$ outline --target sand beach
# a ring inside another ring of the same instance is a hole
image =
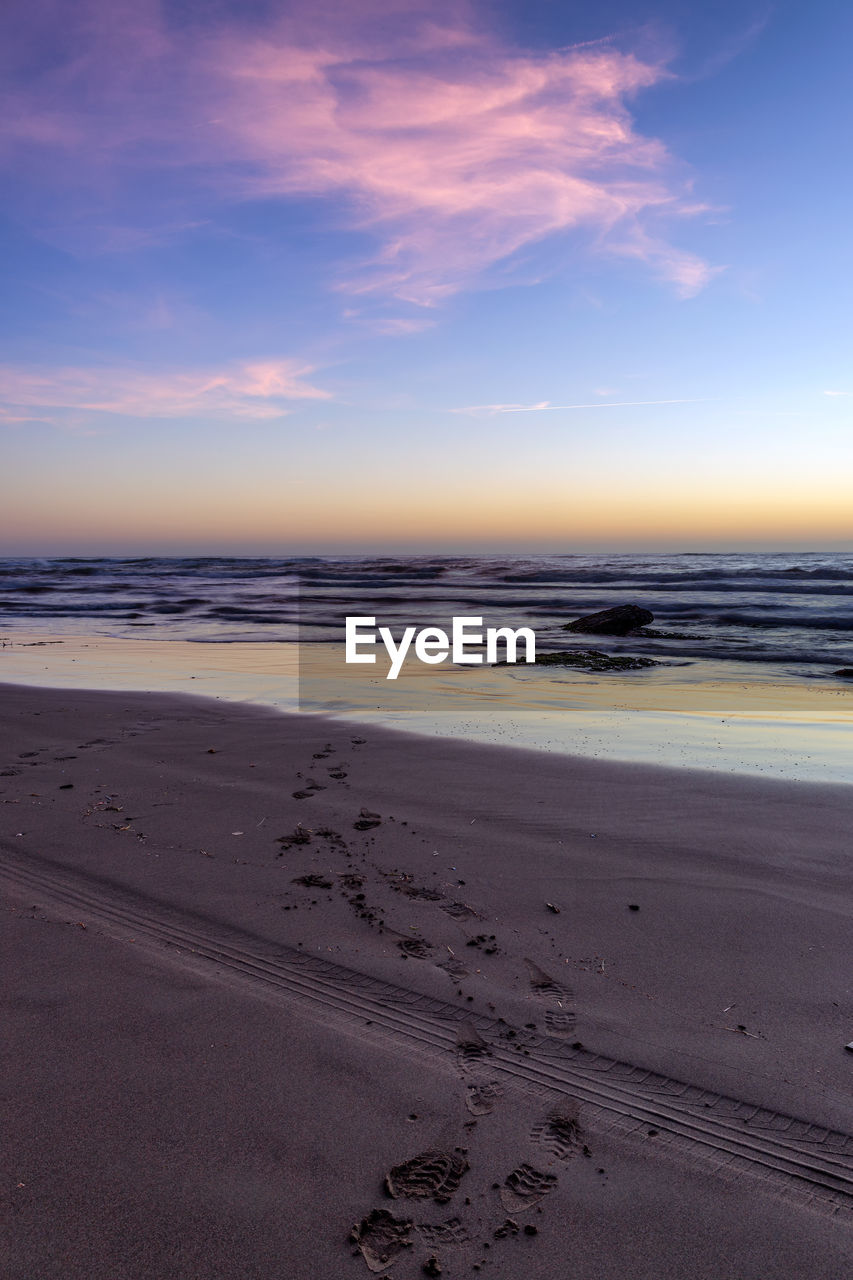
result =
[[[0,1081],[3,1109],[0,1280],[850,1280],[853,1266],[853,387],[842,278],[851,253],[846,131],[853,5],[546,0],[221,0],[12,0],[0,8],[4,276],[0,402]]]
[[[853,788],[613,762],[427,737],[199,697],[3,686],[0,701],[0,878],[4,916],[3,1007],[8,1170],[3,1272],[14,1280],[269,1277],[464,1275],[622,1277],[841,1280],[853,1261],[853,1177],[850,846]]]

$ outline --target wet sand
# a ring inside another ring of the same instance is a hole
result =
[[[724,776],[483,746],[186,697],[41,689],[0,686],[0,885],[3,907],[4,1092],[7,1098],[7,1211],[2,1271],[14,1280],[273,1277],[368,1276],[372,1267],[404,1280],[427,1274],[533,1277],[841,1280],[853,1264],[853,1053],[850,855],[853,788]]]
[[[849,681],[790,672],[756,663],[702,661],[624,673],[593,673],[525,665],[469,668],[412,664],[393,682],[372,667],[347,667],[341,645],[267,642],[209,644],[186,641],[18,631],[0,641],[0,680],[44,687],[191,694],[288,711],[319,713],[411,732],[556,753],[805,781],[847,783],[851,775],[847,742],[853,732],[853,688]]]

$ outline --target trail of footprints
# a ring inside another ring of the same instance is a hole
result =
[[[627,1135],[655,1135],[656,1149],[666,1142],[673,1157],[693,1156],[722,1177],[758,1174],[768,1193],[785,1194],[799,1188],[802,1203],[847,1215],[853,1203],[853,1137],[768,1111],[566,1044],[565,1040],[519,1032],[498,1020],[371,978],[335,964],[174,909],[103,880],[73,872],[30,853],[26,858],[9,846],[0,865],[1,877],[31,899],[37,895],[105,925],[112,932],[183,953],[194,964],[202,963],[278,998],[302,1000],[326,1019],[333,1016],[364,1033],[365,1020],[391,1049],[395,1043],[417,1044],[423,1052],[455,1053],[462,1095],[469,1114],[476,1108],[487,1118],[507,1089],[527,1088],[548,1098],[548,1109],[531,1128],[529,1150],[495,1187],[502,1210],[515,1217],[540,1204],[558,1185],[552,1162],[566,1163],[579,1151],[589,1154],[580,1126]],[[384,1211],[359,1234],[358,1250],[380,1270],[386,1247],[375,1244],[388,1234],[387,1249],[395,1249],[401,1238]],[[402,1235],[410,1241],[417,1230],[412,1216]],[[461,1214],[462,1230],[473,1231]]]
[[[538,1227],[515,1220],[540,1207],[559,1185],[554,1167],[591,1153],[580,1121],[583,1112],[597,1129],[620,1135],[658,1134],[661,1125],[678,1155],[713,1164],[721,1176],[737,1176],[746,1169],[765,1178],[768,1191],[802,1188],[801,1201],[837,1213],[853,1205],[853,1138],[759,1109],[590,1053],[565,1041],[576,1030],[575,994],[531,960],[525,960],[531,992],[545,1007],[546,1037],[518,1031],[502,1022],[358,975],[316,958],[279,947],[279,964],[258,960],[249,944],[206,937],[190,927],[171,928],[167,913],[143,901],[131,910],[121,903],[131,896],[118,891],[110,904],[109,885],[87,891],[84,880],[55,869],[38,872],[36,859],[24,870],[6,865],[10,878],[139,933],[145,921],[154,939],[208,957],[254,981],[271,982],[280,994],[303,997],[346,1015],[369,1013],[369,1022],[394,1037],[413,1038],[427,1047],[453,1047],[470,1129],[501,1106],[508,1084],[550,1098],[550,1108],[535,1121],[529,1133],[530,1152],[493,1185],[483,1220],[473,1208],[442,1221],[416,1221],[424,1215],[374,1208],[351,1229],[350,1242],[372,1272],[382,1273],[420,1241],[423,1248],[451,1251],[485,1234],[483,1245],[538,1233]],[[280,837],[281,855],[316,841],[348,862],[335,882],[355,914],[398,946],[402,957],[436,962],[457,980],[467,969],[456,958],[439,962],[428,940],[395,934],[366,899],[364,870],[355,868],[347,841],[335,830],[298,825],[290,835]],[[416,1152],[387,1172],[383,1191],[398,1203],[445,1205],[460,1194],[469,1167],[467,1147]],[[434,905],[459,922],[481,918],[474,908],[415,882],[407,873],[374,869],[394,892]],[[291,878],[304,889],[332,889],[333,881],[326,875],[310,872]],[[352,826],[365,833],[382,824],[381,816],[363,809]],[[435,1253],[421,1264],[425,1275],[441,1275],[441,1261]],[[308,798],[323,787],[308,780],[295,798]],[[335,762],[328,768],[330,778],[342,782],[347,772]],[[486,950],[495,940],[480,934],[471,944]],[[313,757],[320,761],[333,752],[329,745]],[[487,1261],[482,1252],[476,1270]]]
[[[118,745],[125,739],[137,737],[144,732],[155,730],[160,722],[158,718],[148,720],[140,720],[124,726],[120,729],[118,737],[108,738],[97,737],[78,744],[75,750],[57,754],[57,748],[42,747],[19,752],[14,761],[0,768],[0,778],[20,776],[26,767],[37,768],[52,764],[69,762],[78,759],[77,752]]]
[[[398,869],[388,870],[367,859],[368,844],[354,854],[342,833],[326,827],[314,828],[299,822],[291,833],[277,837],[280,857],[300,846],[326,847],[328,853],[341,855],[351,867],[358,860],[361,869],[338,873],[333,883],[327,874],[312,872],[292,877],[290,882],[306,889],[339,890],[357,918],[397,947],[403,958],[430,961],[457,981],[469,975],[469,969],[452,952],[448,955],[423,936],[400,933],[391,928],[381,907],[368,901],[368,872],[372,871],[378,878],[381,886],[412,900],[433,904],[459,923],[484,919],[471,904],[450,898],[438,889],[416,883],[412,875]],[[352,824],[353,830],[364,834],[382,826],[383,816],[362,807]],[[299,789],[292,793],[294,799],[308,799],[327,787],[298,771]],[[498,946],[494,935],[479,934],[468,939],[465,945],[487,955],[497,954]],[[330,778],[342,780],[349,775],[338,761],[334,760],[326,766]],[[313,753],[312,761],[326,760],[336,754],[332,744],[327,743],[321,750]],[[351,742],[354,747],[365,744],[363,738],[352,738]],[[298,909],[298,902],[284,906],[285,910]],[[316,905],[316,900],[309,900],[308,906]]]
[[[538,1228],[527,1225],[522,1229],[513,1215],[500,1221],[500,1211],[519,1216],[537,1206],[557,1185],[557,1175],[537,1168],[525,1160],[512,1169],[502,1183],[493,1183],[493,1189],[498,1191],[497,1204],[492,1201],[486,1212],[492,1222],[478,1221],[467,1226],[458,1215],[442,1223],[415,1221],[412,1209],[399,1217],[388,1210],[375,1207],[359,1222],[353,1225],[349,1238],[372,1272],[380,1272],[391,1266],[401,1252],[414,1247],[416,1233],[427,1246],[451,1249],[474,1239],[475,1235],[487,1235],[478,1252],[483,1255],[492,1247],[492,1243],[517,1236],[538,1234]],[[458,1189],[469,1168],[467,1147],[457,1147],[451,1151],[429,1149],[390,1169],[385,1178],[385,1192],[394,1200],[431,1200],[440,1205],[446,1204]],[[434,1255],[423,1263],[422,1270],[429,1275],[439,1275],[443,1272],[438,1258]],[[475,1267],[478,1271],[488,1259],[482,1255]],[[471,1206],[471,1197],[465,1197],[465,1206]]]

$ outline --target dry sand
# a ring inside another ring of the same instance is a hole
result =
[[[850,858],[853,788],[745,779],[484,747],[186,698],[0,686],[0,887],[3,905],[7,1224],[1,1267],[8,1280],[310,1280],[367,1275],[400,1240],[389,1274],[414,1280],[433,1256],[446,1280],[478,1273],[499,1280],[697,1277],[712,1280],[841,1280],[853,1269],[853,1053]],[[375,1209],[360,1246],[347,1235]]]

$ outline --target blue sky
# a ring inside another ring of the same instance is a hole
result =
[[[1,156],[8,194],[0,223],[5,270],[0,407],[0,554],[401,549],[852,547],[851,351],[847,291],[850,268],[849,52],[853,11],[844,4],[563,4],[340,4],[61,3],[13,1],[6,18]]]

